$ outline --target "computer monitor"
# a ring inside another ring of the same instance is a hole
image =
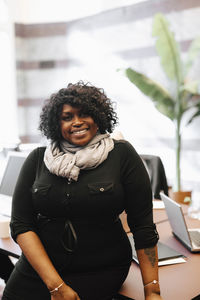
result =
[[[7,162],[2,178],[0,186],[0,194],[3,194],[8,196],[12,196],[13,194],[17,179],[22,166],[27,156],[27,154],[26,153],[14,152],[10,152],[9,154],[8,152]]]

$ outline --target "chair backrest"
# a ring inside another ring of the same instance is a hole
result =
[[[145,164],[146,169],[147,168],[149,175],[151,183],[152,188],[153,196],[155,199],[161,199],[160,196],[160,192],[163,191],[167,196],[168,194],[168,185],[165,171],[164,166],[159,156],[152,155],[140,154],[140,156]]]

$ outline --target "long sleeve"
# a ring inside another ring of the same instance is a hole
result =
[[[15,241],[18,234],[27,232],[28,231],[37,231],[36,226],[34,220],[34,214],[33,205],[31,199],[31,188],[35,178],[37,162],[37,153],[38,149],[31,152],[25,161],[20,172],[16,185],[13,197],[12,205],[11,224],[10,222],[11,231],[11,235]]]
[[[127,214],[127,218],[128,224],[133,234],[136,249],[140,249],[154,246],[158,240],[158,235],[155,224],[153,223],[152,204],[152,192],[149,177],[146,170],[140,157],[132,146],[132,145],[125,141],[123,152],[123,158],[121,162],[121,168],[122,172],[121,176],[125,193],[125,209]]]

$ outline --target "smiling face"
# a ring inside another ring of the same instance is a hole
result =
[[[98,129],[97,125],[91,117],[87,115],[82,113],[80,108],[73,107],[71,106],[72,105],[64,104],[62,109],[60,121],[61,127],[61,131],[62,137],[70,143],[75,145],[82,146],[87,145],[96,134]]]

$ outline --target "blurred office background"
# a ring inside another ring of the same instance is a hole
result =
[[[152,36],[152,18],[158,12],[162,12],[168,19],[179,43],[183,57],[187,50],[191,41],[199,35],[200,21],[200,4],[199,0],[100,0],[0,0],[0,142],[0,146],[10,148],[19,143],[45,143],[38,130],[38,121],[43,101],[54,92],[72,82],[83,80],[104,88],[109,97],[115,102],[119,118],[119,126],[115,129],[121,132],[127,140],[131,142],[140,154],[151,154],[160,156],[164,165],[169,185],[173,183],[175,173],[174,128],[172,122],[157,111],[150,100],[146,97],[116,69],[131,67],[166,85],[167,81],[160,66],[159,58],[155,50],[155,41]],[[183,130],[182,175],[183,187],[200,192],[200,118],[196,118],[194,122]],[[196,61],[191,76],[200,77],[200,57]]]

